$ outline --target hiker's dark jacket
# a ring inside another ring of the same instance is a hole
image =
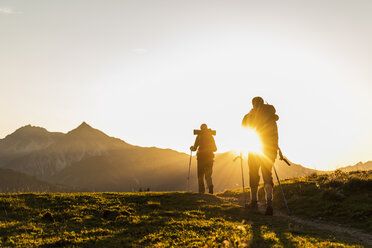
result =
[[[275,159],[278,148],[278,130],[276,121],[280,118],[276,115],[276,111],[274,106],[268,104],[264,104],[257,108],[253,108],[248,114],[243,117],[242,126],[251,128],[255,129],[258,133],[261,139],[263,146],[263,152],[268,156],[273,159]]]
[[[194,151],[198,149],[197,156],[197,160],[205,162],[213,162],[214,160],[214,152],[218,150],[216,146],[215,141],[209,130],[205,130],[207,131],[202,131],[196,138],[194,145]]]

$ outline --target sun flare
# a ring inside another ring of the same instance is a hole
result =
[[[242,128],[239,135],[239,139],[235,141],[235,147],[234,151],[238,156],[241,152],[243,154],[242,155],[246,157],[250,151],[250,153],[262,154],[262,143],[259,135],[254,129],[248,128]]]

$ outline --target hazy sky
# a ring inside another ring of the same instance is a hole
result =
[[[44,127],[51,131],[69,131],[84,121],[108,134],[136,145],[170,148],[186,152],[194,140],[192,130],[204,122],[217,131],[216,142],[221,153],[243,143],[239,134],[241,120],[251,107],[251,97],[259,95],[277,108],[280,146],[291,161],[319,169],[331,169],[372,159],[372,1],[313,0],[309,1],[261,1],[173,0],[165,1],[147,0],[120,1],[38,0],[9,1],[0,0],[0,112],[2,116],[0,127],[0,139],[26,123]]]

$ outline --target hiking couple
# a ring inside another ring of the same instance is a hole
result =
[[[266,215],[273,215],[272,201],[273,197],[273,187],[272,168],[277,157],[278,145],[278,130],[276,122],[279,118],[273,105],[264,104],[264,100],[260,97],[254,97],[252,100],[253,107],[248,114],[244,116],[242,123],[242,127],[248,127],[256,130],[260,137],[263,147],[262,154],[250,153],[248,155],[249,176],[251,192],[250,202],[245,206],[252,209],[258,209],[257,201],[258,187],[260,179],[259,173],[259,169],[261,166],[261,169],[266,197]],[[190,147],[191,151],[196,151],[198,148],[197,157],[197,169],[199,189],[200,194],[205,192],[204,179],[205,178],[210,193],[213,194],[212,172],[213,170],[214,154],[217,150],[216,144],[210,129],[209,130],[206,124],[201,124],[201,131],[196,138],[194,145]]]

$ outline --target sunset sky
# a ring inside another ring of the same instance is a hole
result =
[[[279,142],[285,155],[292,161],[312,168],[328,170],[372,159],[372,1],[353,0],[273,1],[163,0],[102,1],[92,0],[31,0],[0,0],[0,112],[2,116],[0,127],[0,139],[26,124],[44,127],[50,131],[68,132],[84,121],[112,136],[120,138],[131,144],[174,149],[186,153],[195,140],[192,130],[204,123],[217,130],[216,143],[221,153],[243,144],[240,125],[243,117],[250,109],[252,97],[259,95],[276,107],[279,118]]]

